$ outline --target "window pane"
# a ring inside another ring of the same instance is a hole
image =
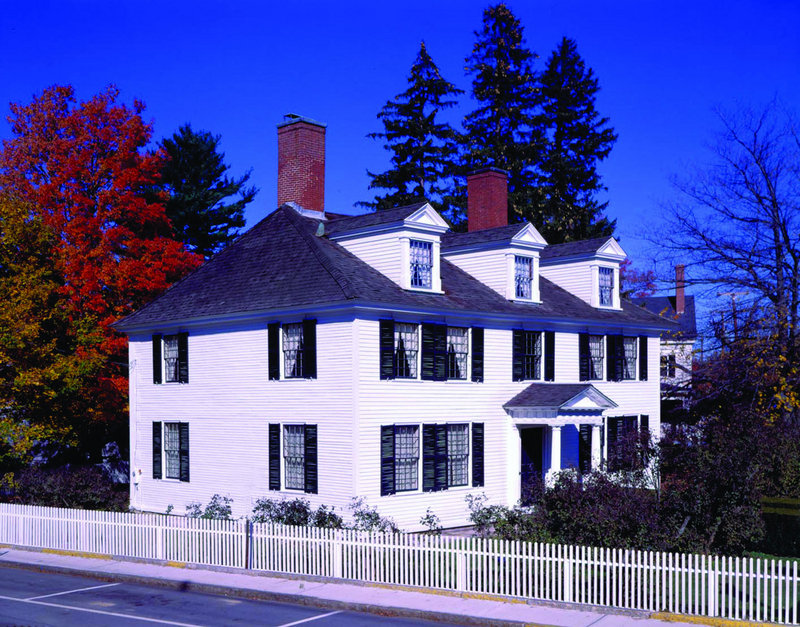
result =
[[[405,323],[395,323],[395,359],[397,378],[417,378],[418,331],[418,325]]]
[[[178,340],[178,335],[163,336],[164,362],[164,378],[165,382],[179,382]]]
[[[613,269],[601,267],[599,270],[599,301],[601,305],[608,306],[612,306],[613,280]]]
[[[166,466],[165,476],[169,479],[180,479],[179,438],[179,423],[164,423],[164,450]]]
[[[536,380],[541,379],[542,341],[542,333],[539,331],[526,331],[524,334],[524,347],[523,364],[524,370],[523,377],[527,380]]]
[[[285,425],[284,431],[285,484],[287,489],[304,489],[305,485],[304,464],[304,452],[305,448],[304,437],[304,425]]]
[[[284,324],[283,331],[284,371],[284,378],[303,378],[303,325],[302,323]]]
[[[515,256],[515,294],[516,298],[528,299],[532,298],[533,264],[533,259],[529,257],[519,256]]]
[[[396,492],[418,490],[419,432],[419,426],[395,426],[395,486]]]
[[[468,433],[468,425],[465,424],[461,425],[447,425],[448,487],[468,485],[469,434]]]
[[[589,336],[590,360],[590,379],[603,379],[604,345],[604,336]]]
[[[447,366],[447,379],[466,379],[467,375],[468,349],[468,333],[466,328],[452,327],[448,327],[447,332],[447,349],[448,353]]]
[[[638,346],[637,338],[624,337],[623,340],[624,353],[623,370],[623,379],[628,380],[636,379],[636,369]]]
[[[414,240],[410,240],[410,261],[411,287],[432,288],[432,269],[433,265],[432,254],[432,243]]]

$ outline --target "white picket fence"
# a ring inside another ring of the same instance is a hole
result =
[[[250,523],[246,520],[219,521],[170,516],[89,511],[0,504],[0,544],[56,549],[241,568],[409,586],[652,611],[663,611],[744,620],[798,624],[798,571],[796,561],[681,554],[409,534],[383,534]]]

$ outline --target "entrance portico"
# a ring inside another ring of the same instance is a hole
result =
[[[509,495],[514,502],[525,496],[533,481],[552,481],[555,475],[564,468],[563,459],[568,458],[568,466],[576,467],[581,473],[599,467],[603,459],[602,444],[602,431],[604,424],[604,412],[618,405],[590,384],[567,384],[533,383],[503,406],[511,419],[512,433],[509,450],[519,449],[519,480],[511,482]]]

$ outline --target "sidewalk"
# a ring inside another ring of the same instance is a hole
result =
[[[531,625],[581,627],[638,626],[709,624],[735,624],[730,621],[700,620],[690,618],[691,622],[668,622],[649,617],[645,612],[612,613],[611,609],[549,605],[434,591],[416,591],[372,585],[293,578],[239,570],[203,568],[181,564],[166,564],[123,560],[100,556],[90,557],[45,551],[26,550],[0,546],[0,566],[83,575],[110,581],[152,585],[215,594],[291,603],[335,610],[344,610],[472,625]],[[673,617],[678,620],[689,617]]]

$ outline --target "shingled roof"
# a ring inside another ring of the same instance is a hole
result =
[[[550,245],[544,248],[540,255],[542,260],[579,255],[588,255],[597,252],[612,237],[609,236]]]
[[[540,279],[541,304],[524,304],[510,301],[445,259],[441,259],[442,294],[407,291],[326,236],[337,221],[353,223],[351,217],[324,222],[326,235],[318,235],[320,220],[301,216],[288,205],[284,205],[250,229],[226,249],[143,308],[114,324],[118,330],[151,329],[167,324],[261,313],[277,310],[359,302],[391,308],[515,315],[521,318],[568,319],[580,321],[669,328],[670,322],[624,300],[621,311],[596,309],[544,278]],[[408,216],[422,205],[392,210],[396,215],[383,217],[397,220],[404,212]]]
[[[695,340],[697,336],[695,299],[693,295],[685,295],[684,314],[677,314],[675,307],[675,296],[655,296],[630,299],[633,303],[653,313],[676,323],[677,327],[663,334],[665,339],[680,340]]]
[[[463,233],[449,232],[442,237],[441,244],[442,251],[466,245],[491,243],[498,242],[508,242],[527,225],[524,223],[519,223]]]

